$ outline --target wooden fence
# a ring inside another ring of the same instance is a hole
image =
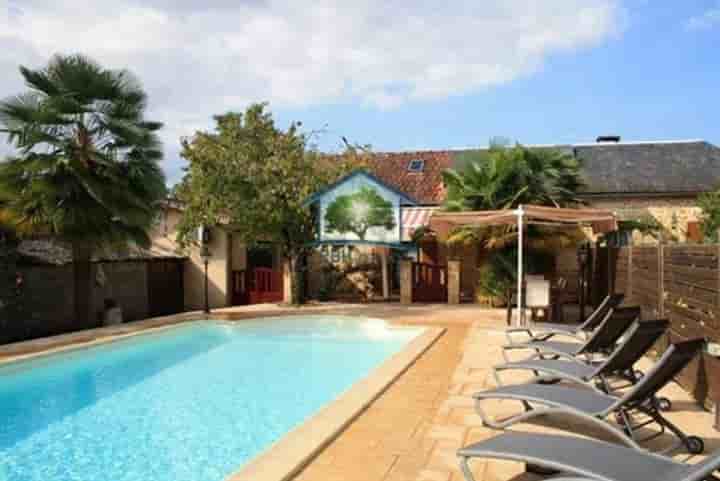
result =
[[[615,291],[626,294],[625,304],[641,305],[644,319],[668,318],[672,324],[669,339],[664,340],[665,345],[674,339],[706,338],[709,342],[720,342],[720,246],[676,245],[657,245],[615,249],[613,285]],[[680,375],[679,382],[701,402],[708,405],[717,403],[720,399],[720,359],[704,354],[701,359],[697,359]]]
[[[113,298],[122,308],[124,321],[130,321],[182,312],[184,308],[184,259],[145,259],[101,262],[94,262],[92,266],[93,285],[92,310],[98,317],[91,319],[89,324],[78,323],[74,315],[74,288],[72,264],[61,265],[31,264],[14,265],[12,274],[18,273],[23,282],[18,294],[19,306],[12,317],[0,317],[0,344],[60,334],[99,326],[105,298]],[[0,267],[0,273],[8,269]]]

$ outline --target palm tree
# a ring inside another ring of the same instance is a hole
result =
[[[580,172],[580,164],[575,157],[555,149],[545,148],[527,148],[520,145],[512,147],[492,146],[487,152],[467,153],[471,158],[465,159],[464,170],[447,169],[444,173],[444,181],[449,193],[445,204],[446,210],[472,210],[509,209],[521,204],[533,204],[559,207],[577,205],[583,203],[577,196],[578,190],[584,185]]]
[[[580,162],[571,155],[549,148],[527,148],[517,144],[513,147],[493,146],[486,152],[471,151],[459,160],[465,164],[462,170],[448,169],[443,172],[443,178],[447,191],[447,198],[443,208],[448,211],[490,210],[514,208],[522,204],[529,204],[559,207],[570,207],[582,204],[577,192],[585,185],[580,174]],[[481,229],[460,229],[449,239],[450,243],[468,241],[480,241],[487,247],[501,247],[515,240],[516,234],[514,225]],[[528,241],[543,247],[551,247],[554,241],[548,241],[547,230],[539,226],[529,226]],[[562,240],[563,236],[556,236],[554,240]]]
[[[528,148],[517,145],[513,147],[493,146],[486,152],[471,151],[461,155],[460,162],[465,164],[462,170],[449,169],[442,173],[448,196],[443,209],[452,211],[511,209],[523,204],[529,204],[560,207],[571,207],[582,203],[577,194],[584,184],[580,172],[580,164],[576,158],[557,150],[548,148]],[[487,295],[502,298],[509,307],[516,276],[515,267],[517,260],[516,242],[517,230],[515,225],[478,228],[460,228],[454,231],[447,240],[449,245],[475,243],[492,250],[486,264],[481,271],[478,287]],[[525,241],[530,254],[525,256],[525,272],[542,271],[551,259],[550,253],[555,249],[575,244],[583,238],[581,230],[575,227],[560,229],[530,224],[526,230]],[[508,322],[511,314],[508,308]]]
[[[68,243],[72,249],[74,271],[76,320],[86,327],[93,322],[91,294],[91,257],[98,248],[132,243],[143,247],[149,245],[147,230],[154,218],[158,201],[165,196],[165,178],[158,164],[163,155],[157,133],[163,124],[145,120],[146,95],[135,77],[128,71],[108,70],[82,55],[53,56],[46,68],[35,70],[19,67],[29,91],[0,102],[0,131],[5,133],[17,152],[0,165],[0,205],[4,205],[5,217],[13,220],[18,232],[49,236]]]

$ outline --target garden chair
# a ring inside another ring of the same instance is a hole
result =
[[[613,294],[605,297],[593,312],[581,323],[571,324],[549,323],[537,323],[527,327],[518,327],[506,329],[506,336],[510,344],[516,343],[511,335],[523,333],[528,336],[531,340],[547,340],[556,335],[560,335],[573,337],[581,341],[588,336],[605,318],[609,311],[617,307],[624,301],[624,294]]]
[[[635,321],[627,333],[624,341],[620,343],[612,353],[602,362],[588,364],[576,359],[553,359],[531,358],[527,360],[507,363],[494,366],[493,370],[498,386],[503,385],[499,372],[509,370],[521,370],[532,371],[536,377],[528,382],[550,382],[569,381],[587,386],[603,393],[609,393],[636,384],[642,377],[642,373],[634,369],[634,365],[638,362],[667,331],[670,322],[666,319],[646,321]],[[671,403],[669,399],[663,397],[653,400],[662,411],[671,409]],[[610,380],[614,378],[620,378],[629,382],[611,385]]]
[[[567,342],[548,340],[532,339],[528,342],[502,345],[502,353],[506,362],[511,362],[508,356],[508,351],[519,350],[535,350],[537,355],[568,358],[572,359],[581,356],[591,360],[596,354],[606,354],[614,350],[616,342],[625,333],[632,323],[640,318],[641,308],[633,305],[632,307],[620,307],[609,310],[605,317],[585,342]]]
[[[653,400],[657,392],[665,386],[701,352],[706,342],[702,339],[694,339],[672,344],[648,373],[635,385],[620,397],[609,395],[586,389],[554,385],[532,384],[519,384],[476,393],[473,396],[476,401],[476,409],[484,424],[493,428],[500,429],[541,416],[551,414],[559,414],[566,418],[574,418],[595,427],[618,438],[630,446],[639,448],[638,442],[644,442],[662,435],[667,429],[680,440],[665,451],[670,451],[683,444],[690,453],[698,454],[704,451],[704,442],[696,436],[688,436],[668,420],[662,416],[659,407]],[[482,409],[481,401],[489,399],[505,399],[521,401],[526,408],[526,412],[511,417],[502,421],[495,421],[489,418]],[[637,439],[636,430],[655,423],[661,430],[642,439]],[[620,429],[610,424],[606,419],[613,414]],[[531,408],[532,403],[548,406],[540,409]],[[635,415],[643,418],[637,423],[632,422]]]
[[[459,450],[460,466],[466,481],[475,481],[469,466],[469,460],[480,458],[499,459],[530,463],[545,469],[560,471],[570,476],[581,476],[581,478],[553,478],[552,481],[702,481],[713,478],[713,473],[720,468],[720,452],[716,452],[701,462],[693,465],[675,461],[668,457],[600,441],[572,436],[520,433],[503,433],[487,440],[470,445]]]

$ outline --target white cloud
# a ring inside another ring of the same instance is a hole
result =
[[[393,108],[404,103],[437,99],[486,89],[535,72],[549,55],[595,46],[622,29],[625,14],[618,0],[470,0],[440,3],[429,0],[374,0],[301,2],[290,0],[213,0],[202,2],[186,0],[125,0],[88,2],[84,0],[0,0],[0,98],[21,91],[22,85],[15,72],[18,64],[40,66],[55,52],[83,52],[108,66],[129,68],[141,78],[150,95],[152,116],[167,123],[165,137],[170,155],[177,155],[177,136],[191,134],[197,127],[210,126],[210,115],[230,109],[241,109],[250,101],[269,100],[274,108],[299,107],[338,102],[354,102],[375,108]]]
[[[720,3],[717,7],[708,9],[701,14],[690,18],[686,23],[686,28],[689,30],[706,30],[720,25]]]

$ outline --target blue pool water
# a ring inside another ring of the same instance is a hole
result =
[[[417,335],[419,330],[387,329],[381,321],[316,316],[229,324],[204,321],[97,347],[0,367],[0,481],[220,481],[332,400]]]

